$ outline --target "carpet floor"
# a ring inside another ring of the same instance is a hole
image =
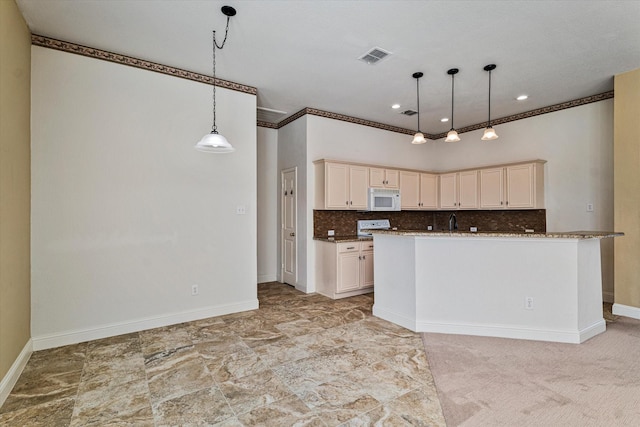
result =
[[[640,426],[640,320],[619,317],[607,323],[607,331],[582,344],[569,344],[468,336],[425,333],[423,337],[427,354],[440,399],[447,426]]]

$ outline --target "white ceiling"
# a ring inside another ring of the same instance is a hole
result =
[[[417,117],[406,117],[389,107],[400,102],[402,109],[416,109],[416,84],[411,74],[421,70],[421,130],[434,134],[448,131],[451,123],[440,123],[440,118],[450,116],[451,81],[446,71],[453,67],[461,69],[456,79],[455,124],[458,128],[486,121],[488,76],[483,67],[491,62],[498,65],[492,76],[492,119],[613,90],[613,76],[640,67],[640,1],[414,1],[224,0],[16,0],[33,33],[211,75],[211,30],[216,30],[219,38],[224,32],[226,18],[219,10],[224,5],[234,6],[238,14],[231,19],[228,43],[217,55],[217,77],[258,87],[258,106],[294,113],[306,106],[415,130]],[[374,66],[356,59],[376,45],[394,54]],[[520,103],[514,97],[524,93],[531,97]]]

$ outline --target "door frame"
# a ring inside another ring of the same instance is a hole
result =
[[[284,279],[285,259],[285,246],[284,242],[285,238],[284,234],[285,226],[284,222],[285,208],[284,187],[284,175],[293,172],[294,187],[295,191],[294,196],[294,212],[295,218],[294,222],[295,258],[295,278],[293,286],[297,286],[298,280],[298,222],[298,215],[297,211],[298,205],[297,167],[281,169],[280,180],[280,208],[281,212],[280,219],[280,252],[281,256],[280,261],[280,282],[285,283]]]

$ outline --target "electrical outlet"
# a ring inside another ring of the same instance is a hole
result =
[[[328,236],[334,236],[335,234],[335,230],[328,230]]]
[[[191,295],[194,296],[198,295],[199,293],[199,289],[197,284],[193,284],[191,288]]]
[[[428,225],[427,228],[428,231],[432,231],[433,230],[433,226],[432,225]]]
[[[242,205],[238,205],[236,211],[237,214],[240,215],[245,215],[246,213],[246,206]]]
[[[478,230],[478,228],[476,227],[470,227],[470,232],[477,232]]]
[[[533,310],[534,308],[534,301],[533,297],[525,297],[525,309],[529,310]]]

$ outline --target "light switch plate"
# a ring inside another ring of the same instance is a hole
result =
[[[586,211],[588,212],[592,212],[594,211],[594,207],[593,203],[587,203],[586,206]]]

